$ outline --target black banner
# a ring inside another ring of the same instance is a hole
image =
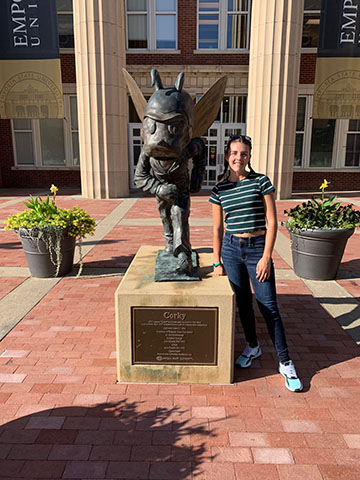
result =
[[[360,57],[360,0],[323,0],[322,3],[320,29],[318,51],[318,57]]]
[[[0,0],[0,59],[7,60],[14,60],[21,59],[25,60],[36,59],[48,59],[59,58],[59,47],[57,17],[56,4],[56,0]]]
[[[35,118],[63,118],[63,105],[60,58],[57,19],[56,0],[0,0],[0,118],[16,119]]]
[[[360,0],[322,0],[318,53],[316,68],[314,91],[313,118],[332,119],[351,119],[360,118]]]

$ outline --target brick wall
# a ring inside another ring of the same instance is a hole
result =
[[[76,83],[75,59],[75,54],[61,54],[60,57],[61,61],[62,81],[64,83]]]
[[[182,53],[178,54],[152,54],[130,53],[126,54],[126,59],[127,65],[215,65],[247,65],[249,62],[249,54],[224,54],[208,53],[203,54],[193,53],[197,48],[196,40],[197,38],[197,0],[182,0],[179,3],[180,7],[178,13],[178,49]]]
[[[329,190],[333,191],[360,191],[360,172],[346,172],[326,171],[316,172],[308,171],[304,172],[294,171],[293,178],[293,191],[319,191],[319,187],[323,183],[324,177],[330,184]]]
[[[299,84],[313,84],[315,80],[315,70],[317,54],[315,53],[306,53],[301,55],[300,67]]]
[[[9,170],[13,164],[13,150],[11,132],[10,124],[10,120],[0,120],[0,176],[0,187],[7,187],[7,174]]]

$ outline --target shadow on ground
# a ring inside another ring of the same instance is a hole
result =
[[[358,259],[354,259],[354,260],[343,262],[340,264],[339,269],[336,276],[336,279],[351,278],[357,278],[359,277],[360,267],[360,260]]]
[[[83,263],[85,268],[106,268],[111,269],[126,268],[129,266],[135,255],[128,255],[112,256],[106,259],[97,260],[91,261],[87,261],[86,256],[84,258]]]
[[[141,479],[148,478],[171,479],[185,479],[199,475],[202,471],[201,464],[211,460],[205,446],[207,437],[215,435],[203,420],[190,418],[190,412],[176,407],[154,408],[142,402],[130,402],[124,400],[114,403],[106,403],[89,407],[76,406],[50,409],[24,416],[0,426],[0,451],[2,455],[1,477],[30,478],[70,478],[74,479],[95,478],[104,478]]]
[[[9,250],[17,250],[22,249],[22,246],[20,241],[16,242],[14,242],[0,243],[0,249]]]
[[[321,303],[326,304],[338,306],[343,305],[348,305],[353,307],[350,311],[345,314],[338,315],[335,320],[342,326],[350,333],[351,331],[352,338],[357,338],[355,339],[360,340],[360,326],[358,321],[360,318],[360,307],[359,303],[357,299],[352,297],[342,297],[338,298],[330,297],[319,297],[318,299]]]
[[[115,240],[101,239],[103,240],[82,240],[82,244],[83,246],[98,245],[106,245],[120,243],[124,242],[125,241],[121,239]]]

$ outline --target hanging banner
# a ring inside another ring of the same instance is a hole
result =
[[[60,58],[57,21],[56,0],[0,0],[0,119],[63,118],[63,105]]]
[[[313,118],[336,119],[351,119],[360,118],[360,0],[322,0],[318,53],[315,78],[314,93]]]

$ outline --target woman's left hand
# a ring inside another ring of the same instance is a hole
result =
[[[271,265],[271,258],[267,259],[267,258],[262,257],[259,261],[257,265],[256,272],[256,277],[260,282],[264,282],[266,280],[270,277]]]

